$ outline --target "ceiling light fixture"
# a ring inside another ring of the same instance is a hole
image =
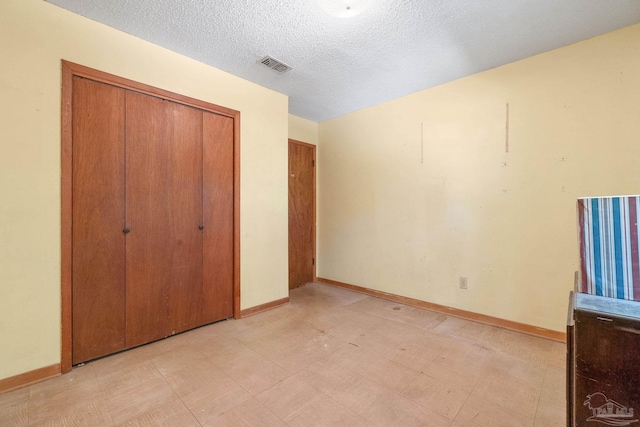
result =
[[[370,4],[370,0],[319,0],[320,7],[328,14],[339,18],[349,18],[358,15],[367,9]]]

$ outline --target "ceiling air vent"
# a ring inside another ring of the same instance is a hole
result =
[[[292,67],[270,56],[266,56],[260,60],[260,63],[269,68],[281,74],[286,72],[292,69]]]

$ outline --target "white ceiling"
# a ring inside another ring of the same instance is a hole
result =
[[[349,18],[339,18],[327,14],[314,0],[46,0],[51,3],[287,95],[289,95],[289,113],[318,122],[585,39],[640,22],[640,0],[370,0],[370,6],[359,15]],[[293,70],[280,75],[258,63],[266,55],[270,55],[292,66]]]

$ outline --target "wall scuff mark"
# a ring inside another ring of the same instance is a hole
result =
[[[509,103],[506,103],[506,113],[505,134],[505,153],[509,153]]]
[[[421,122],[421,164],[425,163],[424,162],[424,122]]]

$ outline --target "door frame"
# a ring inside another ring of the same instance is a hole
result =
[[[230,109],[117,76],[67,61],[62,61],[61,146],[61,366],[61,373],[70,372],[72,365],[72,197],[73,181],[72,144],[72,117],[73,77],[77,76],[170,101],[234,119],[233,152],[233,295],[233,317],[237,319],[241,316],[240,305],[240,112]]]
[[[305,146],[312,148],[313,152],[313,195],[312,208],[313,212],[312,214],[313,218],[312,225],[312,240],[313,258],[314,260],[312,273],[314,282],[317,281],[317,252],[316,247],[317,243],[316,232],[316,201],[317,197],[316,192],[317,192],[316,183],[317,159],[316,161],[317,147],[316,145],[289,138],[288,141],[288,148],[291,143],[295,144]]]

